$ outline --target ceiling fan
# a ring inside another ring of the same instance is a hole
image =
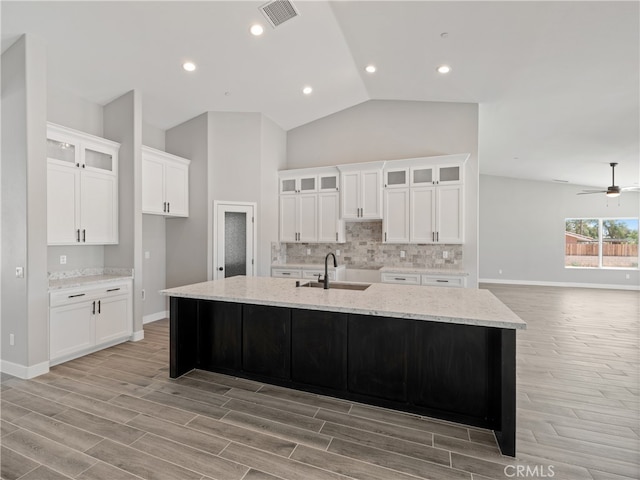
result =
[[[615,167],[619,164],[617,163],[613,162],[609,164],[612,169],[612,185],[608,186],[606,190],[584,190],[576,195],[592,194],[599,193],[605,193],[607,197],[616,197],[620,195],[623,191],[627,191],[640,190],[640,187],[620,187],[615,184]]]

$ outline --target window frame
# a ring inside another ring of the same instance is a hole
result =
[[[638,228],[640,232],[640,221],[639,217],[570,217],[564,219],[564,224],[565,238],[563,238],[564,258],[563,260],[565,269],[590,270],[621,270],[636,271],[640,270],[640,244],[638,248],[638,254],[636,257],[636,267],[626,267],[604,266],[603,263],[603,222],[606,221],[629,220],[635,220],[638,224]],[[566,229],[567,221],[572,220],[598,220],[598,266],[577,266],[567,265],[566,242]]]

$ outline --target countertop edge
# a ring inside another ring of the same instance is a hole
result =
[[[133,275],[95,275],[97,276],[77,277],[72,277],[56,280],[50,280],[48,291],[51,292],[59,290],[85,287],[107,283],[124,281],[133,279]]]
[[[441,323],[460,324],[466,325],[518,330],[522,330],[526,329],[526,323],[515,323],[507,321],[503,321],[448,317],[399,312],[369,310],[350,307],[329,306],[308,304],[302,304],[291,302],[272,300],[250,299],[238,297],[215,295],[191,294],[182,292],[178,293],[167,290],[161,290],[159,293],[169,297],[175,297],[204,300],[223,301],[233,303],[241,303],[257,305],[282,307],[289,308],[297,308],[305,310],[324,311],[340,313],[349,313],[376,316],[381,316],[411,320],[432,321]]]

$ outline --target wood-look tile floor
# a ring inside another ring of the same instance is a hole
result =
[[[125,343],[52,368],[50,373],[28,381],[3,376],[1,380],[1,477],[7,480],[88,479],[199,479],[277,480],[354,479],[373,480],[550,478],[575,480],[640,479],[639,452],[639,297],[637,292],[605,290],[485,285],[528,323],[528,329],[517,333],[518,458],[501,456],[491,432],[196,370],[177,380],[168,379],[168,322],[164,320],[145,326],[145,339],[136,343]]]

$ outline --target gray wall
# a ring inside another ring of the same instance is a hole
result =
[[[142,118],[141,95],[136,91],[130,91],[104,106],[104,137],[120,143],[118,162],[119,244],[104,247],[105,266],[112,267],[133,268],[135,273],[133,284],[133,333],[142,331],[142,280],[144,275],[142,261],[142,223],[141,200],[141,166]]]
[[[48,325],[48,298],[46,214],[46,144],[46,51],[44,43],[36,37],[24,35],[2,54],[2,153],[2,220],[2,241],[1,320],[2,330],[0,334],[3,371],[29,376],[46,371],[49,356]],[[16,278],[14,269],[19,266],[24,267],[24,278]],[[15,346],[9,346],[9,336],[15,334]]]
[[[166,288],[206,281],[208,277],[208,267],[210,263],[208,243],[209,221],[208,165],[209,153],[208,128],[208,114],[205,113],[167,131],[165,139],[166,151],[191,160],[189,172],[189,218],[170,218],[166,220]]]
[[[300,168],[382,160],[386,160],[463,153],[470,153],[465,172],[465,237],[463,267],[469,274],[468,286],[474,288],[477,284],[478,174],[478,104],[373,100],[366,102],[289,131],[287,135],[287,168]]]
[[[564,269],[564,223],[566,218],[613,217],[638,217],[640,209],[638,193],[627,192],[615,199],[608,199],[604,194],[594,195],[575,195],[584,188],[594,188],[492,176],[480,175],[480,277],[482,281],[592,285],[614,285],[627,287],[639,285],[639,272],[634,270]]]

